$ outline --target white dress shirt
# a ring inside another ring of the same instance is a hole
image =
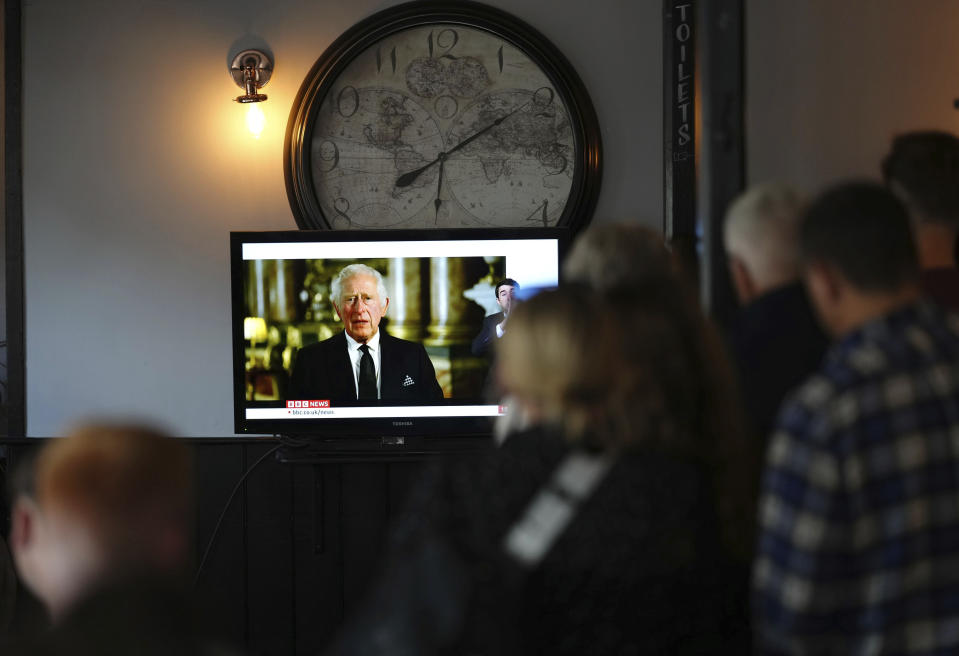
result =
[[[377,398],[381,398],[381,390],[380,392],[381,378],[380,374],[381,368],[381,351],[379,347],[380,339],[380,335],[378,330],[366,344],[373,360],[376,378],[377,392]],[[360,364],[363,354],[360,348],[361,344],[355,340],[347,333],[345,333],[348,347],[348,352],[353,368],[355,390],[358,397],[358,380],[360,368]]]

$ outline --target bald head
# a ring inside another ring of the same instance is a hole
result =
[[[798,225],[803,203],[801,196],[791,187],[776,183],[768,183],[751,188],[736,198],[727,211],[724,229],[724,242],[738,296],[743,304],[766,292],[799,279]]]

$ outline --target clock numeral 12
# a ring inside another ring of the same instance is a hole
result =
[[[444,51],[440,58],[457,59],[451,52],[458,42],[458,33],[452,29],[448,28],[439,32],[436,36],[435,43],[435,47]],[[427,37],[429,54],[431,58],[434,56],[434,33],[431,31]]]

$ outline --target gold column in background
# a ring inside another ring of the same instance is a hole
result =
[[[246,264],[248,269],[246,278],[247,282],[246,294],[247,308],[247,316],[267,317],[267,305],[269,294],[269,279],[266,273],[267,260],[249,260]]]
[[[289,323],[297,320],[297,304],[298,284],[293,260],[277,260],[273,262],[275,266],[275,284],[272,288],[274,292],[274,296],[270,298],[269,317],[270,321],[280,323]]]
[[[293,261],[287,260],[252,260],[246,265],[249,266],[247,296],[248,316],[256,316],[264,318],[270,323],[288,323],[296,320],[297,281]]]
[[[475,328],[465,322],[467,307],[471,302],[463,296],[466,286],[465,262],[462,258],[430,257],[430,281],[431,321],[428,328],[429,335],[425,343],[432,346],[447,346],[458,343],[467,343],[472,339]]]
[[[413,341],[419,341],[423,331],[423,325],[421,294],[422,284],[419,259],[409,258],[392,258],[389,262],[389,270],[390,302],[387,316],[389,317],[388,332],[393,336]]]

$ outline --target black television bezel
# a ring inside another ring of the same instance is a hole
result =
[[[309,420],[305,419],[247,419],[246,408],[246,345],[243,335],[244,301],[242,248],[245,243],[403,241],[501,240],[510,239],[556,239],[558,243],[558,261],[560,266],[572,239],[572,231],[565,227],[542,228],[488,228],[340,231],[320,230],[234,231],[230,233],[231,298],[231,326],[233,366],[234,433],[241,435],[269,435],[309,439],[313,445],[326,444],[331,451],[340,448],[361,448],[365,445],[432,449],[444,443],[453,447],[461,445],[469,438],[489,439],[493,421],[488,417],[447,417],[413,418],[401,417]]]

